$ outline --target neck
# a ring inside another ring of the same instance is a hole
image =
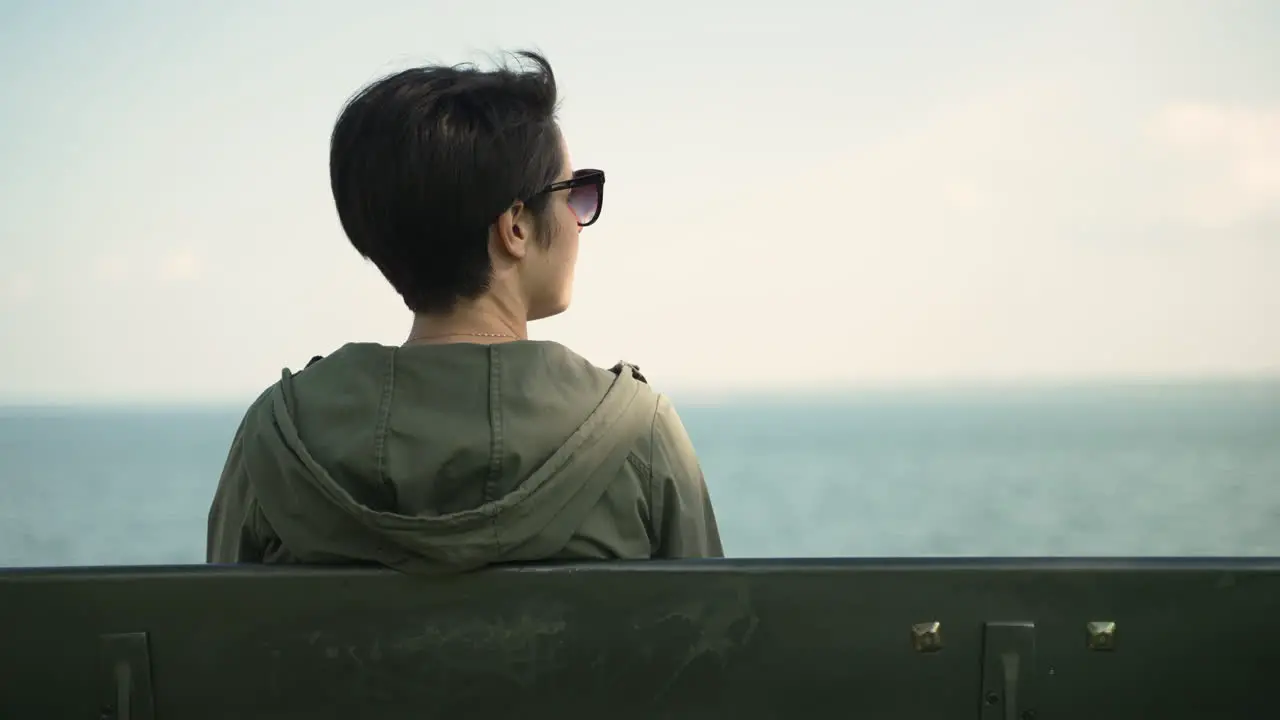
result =
[[[527,320],[521,315],[510,311],[486,295],[473,301],[461,303],[450,312],[439,314],[416,314],[406,344],[463,342],[478,343],[506,342],[527,339]]]

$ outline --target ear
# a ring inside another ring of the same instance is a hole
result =
[[[498,247],[506,254],[515,259],[523,259],[528,251],[528,247],[533,237],[533,222],[532,213],[520,202],[516,202],[495,220],[494,229]]]

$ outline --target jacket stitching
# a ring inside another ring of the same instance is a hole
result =
[[[501,373],[500,357],[497,346],[492,344],[489,348],[490,371],[489,386],[489,402],[491,441],[489,471],[484,490],[483,502],[488,503],[495,498],[503,467],[502,451],[503,443],[502,413],[501,404],[502,400],[500,383]],[[495,547],[500,547],[501,543],[496,513],[491,519]]]
[[[396,507],[396,489],[388,475],[386,464],[386,437],[389,430],[389,421],[391,401],[394,388],[395,367],[398,353],[398,348],[393,348],[388,361],[383,381],[382,395],[379,404],[377,424],[375,428],[374,444],[375,464],[377,475],[384,488],[390,495],[390,507]]]

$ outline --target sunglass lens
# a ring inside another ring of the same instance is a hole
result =
[[[572,188],[567,201],[571,209],[577,217],[579,224],[585,225],[591,222],[597,214],[600,204],[600,193],[601,187],[598,183]]]

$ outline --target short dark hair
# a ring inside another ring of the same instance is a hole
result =
[[[537,52],[523,51],[511,54],[517,61],[514,68],[504,63],[487,72],[472,65],[414,67],[377,80],[360,91],[343,109],[331,134],[330,182],[341,224],[352,245],[378,268],[414,313],[446,313],[461,300],[476,298],[488,289],[493,269],[488,252],[488,231],[495,219],[517,201],[523,201],[541,223],[548,196],[538,193],[558,178],[565,162],[556,115],[558,99],[555,78],[549,62]],[[550,233],[539,231],[544,242]]]

